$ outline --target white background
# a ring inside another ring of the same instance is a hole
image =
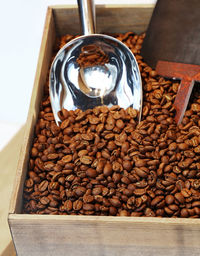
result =
[[[58,4],[76,4],[76,0],[16,0],[7,1],[5,0],[1,2],[0,29],[0,151],[26,121],[33,85],[37,63],[41,41],[47,6]],[[156,0],[96,0],[95,4],[151,4],[156,2]]]

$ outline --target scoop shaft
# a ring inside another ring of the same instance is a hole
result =
[[[79,9],[79,15],[82,28],[82,31],[84,35],[88,35],[96,33],[95,32],[95,8],[94,1],[92,0],[77,0]]]

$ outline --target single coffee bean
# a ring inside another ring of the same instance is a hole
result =
[[[174,203],[174,196],[172,195],[167,195],[165,198],[166,204],[168,204],[169,205]]]
[[[91,168],[88,168],[86,171],[86,175],[91,178],[95,178],[98,174],[96,170]]]
[[[69,212],[70,211],[72,210],[73,205],[71,201],[69,200],[68,200],[64,202],[63,208],[64,210]]]
[[[188,210],[186,208],[182,208],[184,209],[181,209],[181,217],[186,218],[189,216]]]
[[[119,173],[114,172],[112,176],[112,179],[114,183],[118,183],[119,182],[121,178],[121,174]]]
[[[92,163],[93,159],[92,157],[84,155],[85,156],[81,156],[80,159],[81,163],[88,165]]]
[[[144,168],[134,168],[135,171],[138,176],[142,178],[146,178],[148,176],[149,172],[148,168],[142,167]]]
[[[115,207],[111,206],[109,208],[109,214],[113,216],[117,214],[117,209]]]
[[[121,216],[129,216],[129,212],[128,214],[127,210],[121,210],[119,214]]]
[[[181,190],[181,194],[186,198],[190,197],[192,194],[190,190],[186,188],[184,188]]]
[[[97,188],[93,188],[92,193],[94,195],[98,195],[102,193],[102,188],[100,187],[95,187]]]
[[[77,187],[76,187],[75,191],[76,195],[81,197],[82,196],[85,194],[86,190],[86,188],[84,187],[79,186]]]
[[[89,203],[85,203],[84,205],[83,203],[83,210],[88,211],[93,211],[94,209],[94,205]]]
[[[73,202],[73,210],[78,211],[82,208],[83,204],[82,201],[78,200],[77,200]]]
[[[38,188],[40,192],[44,192],[48,187],[49,184],[47,180],[42,181],[39,185]]]
[[[142,167],[147,166],[147,162],[144,160],[140,159],[136,161],[135,164],[136,167]]]
[[[156,196],[151,202],[151,206],[153,206],[153,207],[157,205],[159,203],[164,199],[164,196]]]
[[[115,198],[111,198],[110,200],[110,204],[111,202],[112,206],[117,207],[117,208],[121,206],[121,201],[120,203],[119,199]]]
[[[177,201],[181,204],[184,204],[185,202],[184,195],[183,197],[182,193],[176,193],[174,196]]]
[[[112,174],[113,170],[112,169],[112,165],[110,163],[106,163],[104,167],[103,172],[105,176],[110,176]]]
[[[181,150],[187,150],[189,147],[189,145],[185,143],[180,143],[179,145],[178,143],[178,148]]]
[[[67,155],[62,158],[62,162],[67,163],[71,162],[72,160],[72,155]]]
[[[86,193],[83,197],[83,202],[86,203],[90,203],[94,201],[94,196],[92,195],[86,195]],[[97,201],[98,201],[96,197],[95,199]],[[102,200],[101,199],[101,201],[102,201]]]
[[[124,162],[123,160],[123,164],[122,162],[124,169],[126,169],[128,171],[130,171],[132,169],[132,165],[130,161],[126,160]]]

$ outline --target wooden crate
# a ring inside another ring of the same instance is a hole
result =
[[[79,22],[77,9],[72,6],[57,6],[48,8],[40,53],[34,87],[21,152],[16,175],[16,179],[9,212],[8,220],[16,250],[18,256],[45,255],[89,256],[148,255],[156,256],[169,255],[200,255],[200,245],[199,241],[200,233],[200,219],[182,219],[131,217],[76,216],[59,216],[35,215],[21,214],[22,210],[22,202],[23,186],[26,175],[30,149],[32,141],[34,129],[39,109],[39,103],[42,97],[42,88],[45,83],[52,55],[52,49],[56,35],[63,35],[67,33],[75,34],[80,33],[79,28]],[[97,32],[125,32],[130,31],[143,32],[147,27],[153,9],[152,5],[148,6],[144,5],[139,6],[131,5],[129,6],[102,6],[97,8]]]

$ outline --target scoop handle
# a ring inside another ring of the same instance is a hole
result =
[[[96,21],[95,16],[95,8],[94,1],[92,0],[77,0],[79,9],[79,15],[81,23],[82,29],[83,34],[86,35],[94,34],[95,32]]]

